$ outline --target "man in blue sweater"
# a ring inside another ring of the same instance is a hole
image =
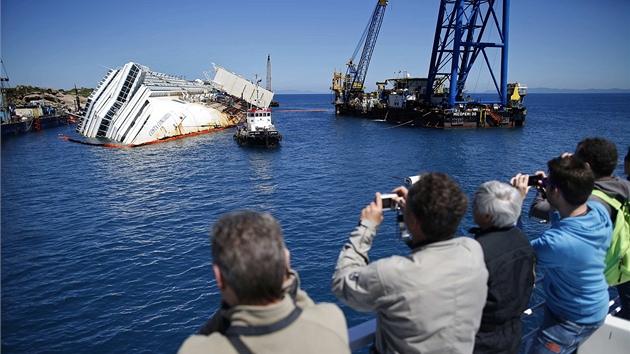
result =
[[[530,241],[538,256],[538,266],[545,272],[544,289],[546,300],[545,316],[529,353],[572,353],[578,345],[603,324],[608,311],[608,286],[603,272],[605,267],[604,259],[612,235],[612,224],[607,212],[601,203],[586,201],[594,188],[594,176],[587,164],[572,156],[554,158],[548,162],[549,175],[539,172],[543,178],[541,182],[553,211],[550,216],[551,227],[538,238]],[[519,174],[512,179],[512,184],[519,189],[524,199],[529,188],[527,184],[530,176]]]

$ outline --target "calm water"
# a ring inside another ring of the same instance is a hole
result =
[[[67,352],[175,352],[185,338],[199,328],[216,309],[220,296],[212,274],[208,236],[212,223],[224,212],[240,209],[257,209],[271,212],[280,220],[295,268],[300,272],[303,286],[315,301],[337,302],[328,287],[338,253],[357,221],[361,209],[372,199],[375,191],[387,192],[402,183],[402,178],[423,171],[444,171],[453,176],[470,196],[481,182],[493,179],[508,181],[515,173],[546,170],[546,161],[566,151],[573,151],[578,141],[589,136],[603,136],[617,143],[623,157],[630,142],[630,94],[580,95],[530,94],[526,99],[529,124],[522,129],[443,131],[393,127],[385,123],[335,116],[328,95],[276,95],[281,106],[274,111],[275,124],[284,136],[283,146],[275,150],[240,148],[232,139],[232,130],[133,149],[112,149],[79,145],[57,138],[58,134],[74,135],[73,129],[67,127],[2,138],[1,193],[2,353]],[[408,252],[396,236],[394,214],[388,213],[370,255],[372,259]],[[373,317],[369,314],[362,314],[342,306],[351,326]],[[526,219],[524,229],[532,238],[546,228]],[[473,224],[470,211],[458,230],[463,236]]]

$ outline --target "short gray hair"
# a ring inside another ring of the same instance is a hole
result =
[[[492,215],[492,226],[501,228],[514,226],[521,214],[522,204],[522,198],[519,191],[511,185],[497,181],[488,181],[479,186],[475,194],[473,205],[473,210],[480,214],[487,214]]]
[[[213,226],[211,236],[212,256],[213,263],[219,267],[224,280],[233,290],[241,304],[255,305],[267,303],[282,298],[282,284],[287,270],[285,260],[285,245],[281,228],[278,222],[271,214],[248,210],[243,210],[222,215]]]

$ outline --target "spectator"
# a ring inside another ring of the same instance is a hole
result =
[[[483,252],[478,242],[468,237],[453,238],[467,209],[468,199],[456,182],[444,173],[429,173],[422,176],[408,191],[405,187],[399,187],[393,191],[399,195],[397,201],[402,209],[406,226],[412,237],[410,244],[412,251],[408,256],[392,256],[369,263],[368,254],[383,218],[381,194],[376,193],[376,199],[362,210],[360,222],[341,251],[333,277],[332,289],[337,298],[357,311],[376,311],[377,325],[373,350],[379,353],[469,353],[473,351],[475,334],[478,330],[487,293],[487,281],[488,275],[483,258]]]
[[[602,191],[607,195],[620,201],[628,202],[630,199],[630,183],[617,176],[612,175],[617,166],[618,158],[618,152],[615,143],[603,138],[593,137],[595,138],[587,138],[579,142],[573,156],[586,163],[592,171],[595,177],[595,182],[594,189]],[[630,321],[630,281],[616,286],[620,297],[621,309],[619,316]],[[547,221],[550,208],[548,202],[542,198],[542,194],[538,193],[531,210],[530,214]],[[617,215],[617,211],[599,197],[591,195],[588,200],[596,201],[602,204],[606,209],[612,221],[616,220]],[[625,168],[628,169],[629,162],[625,162]]]
[[[628,148],[628,152],[626,155],[624,159],[624,172],[627,176],[627,180],[630,181],[630,147]]]
[[[606,252],[611,240],[612,224],[609,216],[602,204],[587,200],[591,193],[594,185],[594,176],[587,164],[572,156],[554,158],[548,162],[549,177],[542,173],[547,202],[558,211],[551,214],[551,228],[535,239],[531,243],[538,256],[538,266],[546,270],[543,286],[546,298],[544,318],[529,353],[572,353],[581,342],[602,325],[608,312],[608,287],[604,274]],[[528,184],[529,176],[519,174],[512,179],[512,184],[518,188],[524,199],[529,189]]]
[[[521,213],[522,199],[518,190],[508,184],[495,181],[489,181],[481,185],[476,191],[473,206],[473,216],[478,228],[471,229],[483,250],[486,267],[489,273],[487,298],[479,331],[476,335],[474,353],[486,353],[490,354],[505,353],[518,353],[522,335],[522,327],[521,316],[527,308],[535,281],[535,273],[536,255],[526,235],[515,225]]]
[[[222,305],[209,322],[195,335],[190,336],[179,349],[179,353],[332,353],[350,353],[345,316],[335,304],[314,304],[305,292],[300,289],[297,273],[290,269],[289,252],[285,247],[281,229],[276,219],[269,214],[250,211],[240,211],[223,215],[214,225],[211,236],[213,268],[218,287],[223,297]]]

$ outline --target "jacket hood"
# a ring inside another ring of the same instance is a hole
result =
[[[595,189],[601,190],[601,191],[610,196],[620,197],[625,200],[630,199],[630,181],[622,179],[617,176],[613,176],[610,178],[597,179],[595,182]]]
[[[586,203],[590,210],[585,216],[560,219],[559,223],[567,230],[578,237],[583,241],[593,245],[599,248],[602,244],[609,245],[612,233],[612,222],[606,210],[601,203],[589,201]],[[602,238],[602,235],[607,235],[607,237]],[[604,250],[608,248],[609,247],[605,247]]]

